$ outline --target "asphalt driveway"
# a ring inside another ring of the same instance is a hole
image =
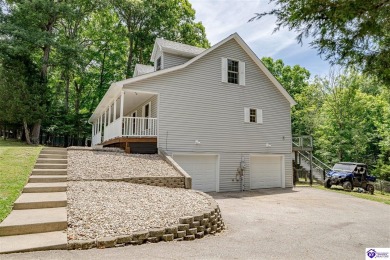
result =
[[[95,249],[83,251],[49,251],[7,255],[6,259],[190,259],[338,259],[365,259],[365,248],[376,247],[390,247],[390,206],[376,202],[365,200],[342,194],[310,188],[296,188],[292,190],[275,189],[246,192],[211,194],[217,201],[220,206],[224,220],[227,225],[228,230],[217,235],[193,241],[146,244],[139,246],[131,246],[101,250]]]

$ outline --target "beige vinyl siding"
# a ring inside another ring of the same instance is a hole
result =
[[[292,171],[291,166],[291,137],[290,104],[280,92],[238,44],[233,38],[186,68],[163,75],[138,82],[128,88],[160,93],[158,146],[168,151],[197,152],[212,152],[221,154],[220,163],[220,191],[241,189],[238,182],[233,182],[242,154],[249,165],[249,154],[254,153],[285,154],[286,186],[291,186]],[[221,57],[225,57],[245,62],[246,66],[246,86],[221,82]],[[263,115],[263,124],[244,123],[244,107],[251,107],[262,109]],[[249,188],[249,172],[245,177],[245,185]],[[196,145],[194,140],[199,140],[200,144]],[[272,144],[266,149],[266,143]]]
[[[189,60],[189,58],[184,57],[164,52],[163,55],[163,60],[164,64],[163,68],[165,69],[183,64]]]

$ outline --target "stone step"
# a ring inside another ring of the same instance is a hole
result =
[[[63,182],[67,182],[67,176],[65,175],[31,175],[29,179],[29,183],[50,183]]]
[[[56,231],[66,230],[67,226],[67,212],[65,207],[58,208],[35,209],[17,210],[13,210],[9,215],[0,225],[0,236],[7,236],[29,234]]]
[[[51,192],[49,193],[22,193],[20,197],[15,201],[13,209],[15,210],[30,209],[52,208],[61,207],[66,207],[67,203],[67,199],[66,192]]]
[[[67,149],[50,149],[46,148],[48,149],[43,149],[41,150],[41,154],[57,154],[66,155],[67,153]]]
[[[45,153],[41,152],[39,155],[38,159],[43,159],[47,158],[56,159],[67,159],[67,155],[65,154],[57,154]]]
[[[25,252],[43,250],[52,250],[67,249],[67,236],[66,232],[62,231],[56,231],[54,232],[49,232],[32,234],[22,235],[6,236],[0,237],[0,253],[8,253]]]
[[[67,164],[67,159],[59,159],[43,158],[38,158],[36,162],[38,164]]]
[[[67,170],[65,169],[33,169],[31,174],[32,176],[37,175],[67,175]]]
[[[34,169],[65,169],[67,168],[67,164],[51,164],[47,163],[43,164],[40,163],[36,163]]]
[[[23,192],[24,193],[34,193],[53,192],[65,192],[67,189],[67,183],[65,182],[60,182],[58,183],[29,183],[24,187]]]

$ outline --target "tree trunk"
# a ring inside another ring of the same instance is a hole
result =
[[[6,134],[5,136],[6,132],[6,126],[5,123],[2,127],[2,134],[3,140],[6,140]]]
[[[38,120],[34,125],[33,127],[32,136],[31,140],[33,144],[39,144],[40,131],[41,125],[41,120]]]
[[[129,52],[128,57],[126,71],[126,78],[130,78],[132,75],[132,69],[133,53],[133,41],[131,37],[129,37],[129,49],[128,47]]]
[[[5,138],[3,139],[7,140],[9,137],[9,128],[7,132],[7,126],[5,126],[4,131],[4,136]]]
[[[27,123],[25,119],[23,119],[23,123],[25,135],[27,144],[31,145],[32,144],[30,138],[30,131],[29,131]]]
[[[70,79],[68,73],[64,73],[63,76],[64,81],[65,79],[65,113],[68,114],[69,108],[69,99],[70,83]]]

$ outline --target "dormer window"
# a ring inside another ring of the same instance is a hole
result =
[[[161,70],[161,57],[159,57],[156,62],[156,71]]]

